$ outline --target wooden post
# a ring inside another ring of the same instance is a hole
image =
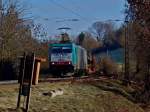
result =
[[[35,65],[33,77],[33,83],[31,83],[35,85],[38,84],[39,75],[40,69],[40,67],[41,63],[39,61],[35,60]]]
[[[31,93],[31,89],[33,76],[34,68],[35,58],[35,54],[33,52],[32,56],[31,60],[32,58],[32,69],[30,77],[30,80],[28,88],[28,94],[26,104],[26,112],[28,112],[29,108],[30,99]]]
[[[47,60],[45,58],[41,58],[35,57],[34,71],[33,76],[32,84],[34,85],[38,84],[39,74],[40,70],[41,62],[45,62]]]
[[[25,109],[25,112],[28,112],[29,108],[30,99],[31,93],[31,89],[33,77],[34,68],[35,60],[35,56],[34,52],[31,56],[29,55],[25,55],[25,52],[23,58],[21,58],[21,62],[20,69],[19,79],[18,81],[20,84],[18,99],[17,106],[17,110],[20,106],[21,95],[24,95],[22,96],[26,97],[25,103],[26,103],[25,107],[24,111]]]
[[[25,63],[26,58],[26,54],[24,52],[24,55],[22,59],[21,60],[20,65],[20,69],[19,78],[18,82],[20,82],[19,92],[17,106],[17,110],[20,106],[20,103],[22,90],[22,86],[24,77]]]

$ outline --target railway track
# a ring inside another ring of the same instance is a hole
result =
[[[107,79],[109,78],[103,77],[96,77],[84,76],[82,77],[74,77],[60,78],[51,78],[39,79],[39,83],[46,82],[52,83],[59,82],[76,82],[91,81],[97,81]],[[18,83],[18,80],[13,80],[9,81],[0,81],[0,85],[16,84]]]
[[[0,81],[0,85],[4,85],[11,84],[17,84],[18,82],[18,80],[11,80],[7,81]]]
[[[94,80],[98,79],[97,80],[100,78],[96,78],[87,76],[82,76],[84,77],[75,77],[61,78],[50,78],[44,79],[40,79],[39,82],[51,82],[49,83],[58,82],[71,82],[69,81],[73,82],[78,81],[83,81]]]

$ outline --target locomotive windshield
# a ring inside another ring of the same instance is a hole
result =
[[[51,54],[50,58],[51,56],[51,61],[54,62],[59,62],[63,61],[64,62],[65,61],[70,62],[72,58],[72,46],[53,46],[51,49],[51,53],[50,56]]]
[[[68,47],[58,47],[56,48],[52,48],[52,53],[71,53],[72,51],[72,49]]]

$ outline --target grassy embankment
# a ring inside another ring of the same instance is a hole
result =
[[[101,86],[97,86],[89,84],[72,84],[68,82],[64,83],[52,83],[54,84],[46,83],[41,83],[35,86],[33,86],[32,91],[31,103],[30,108],[30,112],[144,112],[139,106],[135,104],[128,100],[124,97],[119,94],[108,91],[103,89],[104,88],[98,88]],[[18,85],[0,85],[0,112],[12,112],[16,108]],[[52,98],[49,96],[45,96],[42,94],[48,92],[53,89],[57,89],[59,88],[63,89],[64,93],[63,95]],[[106,82],[104,83],[100,83],[97,85],[101,84],[105,86]]]

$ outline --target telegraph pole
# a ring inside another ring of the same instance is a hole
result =
[[[3,34],[3,30],[2,32],[3,28],[2,29],[3,21],[3,0],[0,0],[0,50],[1,48],[0,54],[1,58],[0,56],[1,65],[3,64],[2,60],[3,62],[3,55],[4,45]]]
[[[125,67],[124,80],[124,84],[127,85],[130,83],[129,74],[129,41],[128,28],[128,21],[125,21],[126,24],[125,29],[125,46],[124,59],[125,63],[124,61]]]
[[[2,17],[3,13],[2,15],[3,11],[2,4],[2,0],[0,0],[0,28],[2,24]],[[1,35],[0,34],[0,36],[1,36]]]
[[[125,47],[123,48],[125,48],[124,52],[125,50],[124,55],[124,60],[125,68],[124,75],[123,84],[126,85],[130,84],[130,80],[129,75],[130,75],[129,70],[129,36],[128,27],[129,23],[128,25],[129,21],[129,17],[130,16],[126,15],[125,20]],[[127,0],[126,3],[127,5]]]
[[[3,14],[2,13],[2,0],[0,0],[0,14]],[[0,16],[1,16],[2,15],[0,15]]]
[[[2,54],[3,56],[3,49],[2,51],[3,47],[3,44],[2,46],[3,42],[2,31],[2,20],[3,16],[2,18],[3,13],[2,6],[2,0],[0,0],[0,45],[1,43],[0,47],[1,51],[0,52],[0,73],[2,69],[2,63],[3,65],[2,60],[2,56],[3,58]]]
[[[3,9],[2,4],[2,0],[0,0],[0,40],[2,43],[2,22],[3,16],[2,18],[3,14]]]

